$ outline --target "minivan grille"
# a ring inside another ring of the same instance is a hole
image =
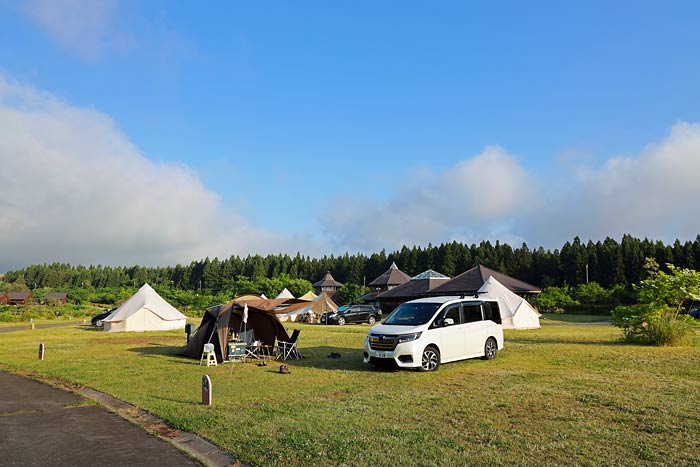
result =
[[[370,348],[374,350],[387,351],[393,351],[398,343],[398,336],[386,335],[370,335],[369,340]]]

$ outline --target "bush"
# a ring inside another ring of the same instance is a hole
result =
[[[670,307],[653,304],[630,306],[619,306],[612,312],[613,324],[621,328],[628,342],[645,343],[655,345],[683,345],[688,343],[688,337],[692,329],[692,319],[687,315],[680,315],[676,313]]]
[[[542,312],[559,313],[563,313],[565,306],[577,304],[577,303],[571,296],[571,290],[566,284],[562,287],[548,287],[537,297],[537,308]]]

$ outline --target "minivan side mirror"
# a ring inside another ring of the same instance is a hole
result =
[[[443,326],[447,326],[454,325],[454,320],[451,318],[445,318],[443,321]]]

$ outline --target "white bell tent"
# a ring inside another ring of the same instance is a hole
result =
[[[492,276],[490,276],[478,291],[478,294],[482,294],[486,297],[498,299],[502,321],[502,325],[504,329],[533,329],[540,328],[540,324],[539,319],[540,315],[526,300],[509,290]]]
[[[130,298],[103,320],[105,332],[154,331],[180,329],[185,329],[186,317],[159,295],[147,282]]]

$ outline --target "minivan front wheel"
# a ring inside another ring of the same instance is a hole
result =
[[[438,369],[440,365],[440,354],[437,348],[433,346],[429,346],[424,349],[421,358],[421,364],[420,371],[434,371]]]
[[[497,342],[493,337],[489,337],[486,342],[484,348],[484,360],[491,360],[496,357],[497,349]]]

